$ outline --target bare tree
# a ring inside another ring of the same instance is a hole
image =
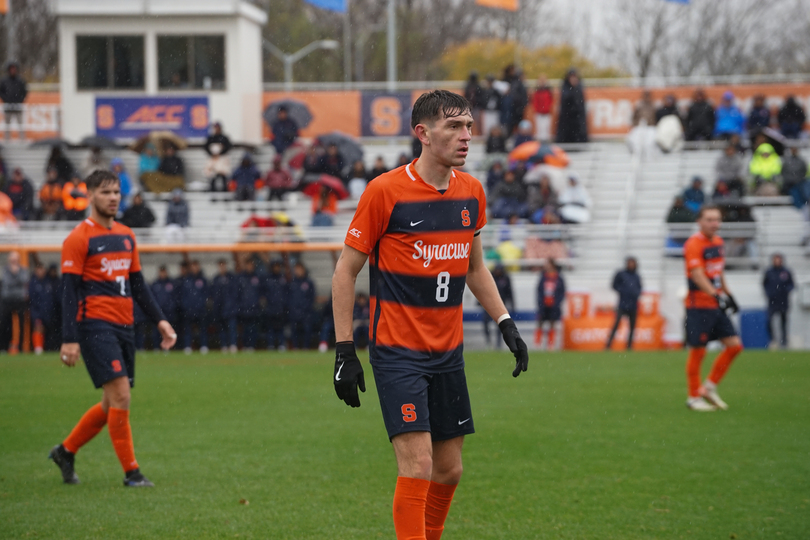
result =
[[[38,80],[55,77],[58,69],[58,43],[57,20],[52,11],[48,0],[11,0],[14,26],[12,39],[15,43],[16,56],[12,60],[17,61],[26,77],[31,79]],[[6,47],[8,26],[4,23],[0,28],[0,49],[3,59],[7,57]]]

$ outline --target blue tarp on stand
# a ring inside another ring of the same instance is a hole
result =
[[[767,348],[770,340],[768,332],[767,310],[740,310],[740,333],[744,348],[762,349]]]
[[[304,0],[308,3],[312,5],[320,8],[342,13],[346,13],[346,0]]]

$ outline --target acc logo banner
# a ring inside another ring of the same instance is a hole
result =
[[[97,135],[112,138],[138,138],[154,130],[168,130],[186,138],[206,138],[210,120],[208,96],[194,96],[192,97],[97,97],[95,110]]]
[[[412,107],[411,101],[412,97],[411,92],[395,92],[391,93],[375,91],[362,92],[361,107],[361,136],[407,136],[411,134],[410,120]]]

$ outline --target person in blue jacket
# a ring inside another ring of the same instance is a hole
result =
[[[267,334],[267,349],[285,350],[285,322],[288,306],[288,284],[284,271],[284,266],[281,260],[273,260],[270,265],[269,272],[265,275],[264,292],[266,302],[265,315]]]
[[[772,259],[772,266],[766,271],[763,281],[763,287],[768,300],[768,329],[770,341],[774,342],[774,335],[772,323],[774,316],[779,315],[781,324],[780,346],[786,349],[788,345],[788,336],[787,332],[789,305],[789,296],[794,287],[793,277],[789,269],[784,266],[784,260],[781,254],[773,254]]]
[[[220,335],[220,344],[222,352],[237,353],[237,320],[239,303],[239,279],[229,271],[226,259],[220,259],[218,262],[219,274],[212,279],[210,295],[212,300],[212,317],[219,329]]]
[[[715,116],[714,138],[719,139],[728,139],[733,135],[743,136],[745,125],[745,118],[740,110],[734,103],[734,96],[732,92],[726,91],[723,95],[721,102],[716,111]]]
[[[616,318],[605,347],[608,351],[610,349],[622,317],[627,316],[629,327],[627,343],[627,350],[631,350],[633,342],[635,325],[636,325],[638,301],[642,292],[642,282],[637,270],[637,260],[633,257],[627,257],[624,269],[617,272],[614,277],[612,287],[619,295],[619,300],[616,312]]]
[[[158,271],[158,277],[150,286],[151,291],[162,311],[173,328],[177,328],[176,323],[177,323],[178,289],[176,282],[170,278],[167,267],[161,264]],[[160,333],[155,325],[152,334],[152,339],[151,343],[154,350],[159,350],[161,339]]]
[[[200,353],[208,354],[207,317],[208,283],[202,271],[199,261],[194,260],[190,262],[188,274],[180,283],[180,300],[179,305],[183,320],[183,332],[184,354],[191,354],[192,348],[193,331],[195,326],[199,334]]]
[[[557,331],[556,327],[560,322],[562,315],[561,305],[565,298],[565,283],[554,260],[550,258],[545,263],[537,288],[538,324],[535,334],[535,345],[541,345],[543,337],[544,326],[548,323],[548,336],[546,346],[547,350],[552,350],[556,347],[555,336]]]
[[[249,351],[255,350],[259,323],[262,312],[262,303],[264,290],[263,281],[257,272],[255,262],[252,257],[245,260],[244,269],[239,275],[238,304],[238,315],[243,328],[243,342],[244,350]]]
[[[39,261],[35,266],[34,272],[29,282],[29,291],[30,318],[32,325],[32,336],[35,354],[42,354],[46,338],[53,330],[56,325],[56,316],[59,288],[49,277],[43,264]]]
[[[308,271],[304,264],[299,261],[294,265],[293,276],[289,288],[288,315],[291,331],[291,343],[294,348],[303,349],[307,348],[311,345],[312,333],[311,328],[316,290],[314,282],[309,278]]]

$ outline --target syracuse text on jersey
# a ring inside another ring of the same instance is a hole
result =
[[[427,268],[433,259],[440,260],[469,259],[470,249],[470,243],[450,243],[429,245],[425,245],[423,240],[419,240],[414,243],[415,252],[412,256],[414,260],[424,259],[423,267]]]

